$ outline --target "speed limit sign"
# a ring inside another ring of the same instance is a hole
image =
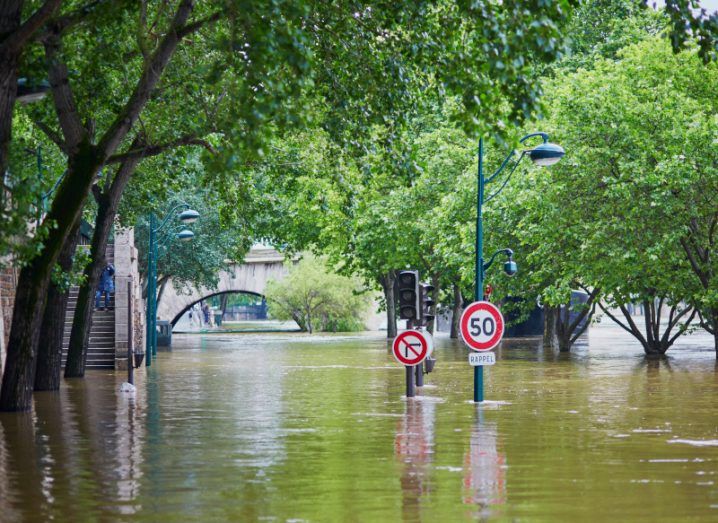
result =
[[[479,301],[471,304],[465,309],[462,315],[460,323],[461,331],[464,342],[472,349],[478,351],[488,351],[495,347],[502,339],[504,330],[504,322],[503,317],[499,309],[491,303],[486,301]]]

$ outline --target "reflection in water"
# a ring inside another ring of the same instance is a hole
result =
[[[136,396],[118,394],[116,403],[115,420],[115,436],[117,443],[117,449],[115,459],[115,468],[118,477],[116,483],[117,488],[116,497],[120,503],[119,510],[124,516],[134,514],[142,508],[136,501],[139,495],[140,481],[143,476],[142,472],[143,428],[140,417],[141,411],[138,400]],[[138,394],[143,394],[145,389],[137,390]]]
[[[1,442],[0,453],[3,521],[73,521],[107,517],[113,514],[131,514],[140,508],[134,504],[138,495],[142,458],[142,423],[138,419],[138,403],[142,401],[142,390],[138,389],[138,398],[128,399],[113,391],[114,379],[110,374],[112,381],[101,388],[91,379],[87,382],[78,380],[58,393],[40,393],[35,395],[33,413],[0,415]],[[83,500],[103,500],[88,507]]]
[[[221,521],[474,521],[481,519],[515,521],[714,521],[718,512],[718,457],[716,450],[718,380],[709,336],[676,347],[668,362],[643,362],[642,349],[618,328],[592,330],[588,347],[556,359],[535,343],[505,343],[486,380],[488,403],[478,409],[468,401],[472,388],[465,346],[437,335],[436,352],[442,362],[423,391],[432,395],[404,401],[404,374],[387,352],[384,337],[352,336],[252,335],[176,336],[172,352],[162,352],[147,376],[140,372],[135,399],[117,393],[122,377],[106,372],[90,372],[84,380],[65,380],[59,393],[36,394],[31,414],[0,414],[0,521],[57,521],[208,522]]]
[[[469,447],[464,457],[464,468],[463,481],[464,493],[463,500],[465,504],[477,505],[482,516],[491,514],[487,507],[506,503],[506,479],[505,475],[506,463],[506,457],[504,453],[498,451],[497,443],[498,435],[496,423],[483,422],[481,410],[477,410],[477,421],[472,425]]]
[[[398,422],[394,445],[396,457],[402,461],[403,465],[400,480],[402,499],[402,515],[404,521],[421,521],[421,499],[431,492],[428,465],[433,461],[434,447],[435,402],[425,400],[420,396],[414,399],[406,401],[406,408],[404,417]]]

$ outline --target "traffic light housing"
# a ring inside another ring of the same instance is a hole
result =
[[[419,297],[419,275],[417,270],[406,270],[399,272],[397,280],[397,289],[399,300],[399,318],[412,321],[419,321],[421,312]]]
[[[434,303],[432,295],[434,288],[435,287],[427,283],[419,283],[420,299],[420,308],[421,312],[420,317],[420,322],[422,326],[425,326],[434,319],[434,315],[432,313],[432,307]]]

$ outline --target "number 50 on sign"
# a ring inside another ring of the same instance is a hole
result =
[[[488,351],[495,347],[502,339],[504,330],[504,322],[502,314],[496,306],[489,302],[483,301],[471,303],[462,314],[460,325],[462,336],[465,342],[471,349],[479,351]]]

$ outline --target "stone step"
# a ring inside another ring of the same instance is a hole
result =
[[[93,360],[91,361],[104,360],[115,360],[115,353],[114,348],[113,350],[97,351],[98,352],[88,353],[88,361]],[[66,350],[63,353],[63,360],[66,360],[67,354]]]
[[[98,343],[114,343],[115,338],[113,333],[110,335],[101,335],[95,336],[91,335],[89,341],[90,346],[93,346]],[[70,338],[69,336],[63,336],[63,344],[65,345],[69,344]]]

